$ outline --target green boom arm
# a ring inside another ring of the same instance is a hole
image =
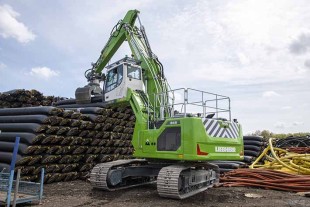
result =
[[[102,51],[100,56],[96,63],[92,66],[95,73],[100,74],[109,61],[124,41],[127,41],[134,57],[136,61],[140,62],[143,70],[143,80],[146,86],[146,92],[150,101],[152,105],[157,107],[161,105],[166,105],[168,101],[167,93],[169,86],[167,82],[163,72],[163,68],[156,55],[152,51],[147,38],[144,28],[139,19],[140,27],[135,26],[135,22],[138,17],[139,11],[137,10],[129,10],[123,19],[119,21],[112,31],[109,39]],[[163,95],[155,98],[154,94],[159,94],[159,93]]]
[[[117,24],[113,29],[111,33],[110,37],[104,48],[102,49],[101,54],[94,67],[96,73],[101,73],[104,68],[108,63],[112,57],[126,39],[126,31],[123,27],[125,24],[130,26],[133,27],[135,23],[137,16],[139,12],[138,10],[129,10],[123,20],[120,20]]]

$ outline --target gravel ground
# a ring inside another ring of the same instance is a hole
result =
[[[245,206],[249,207],[260,206],[269,207],[274,206],[305,207],[310,206],[310,198],[300,196],[293,193],[252,188],[234,187],[227,187],[213,188],[190,198],[181,201],[179,200],[165,199],[157,196],[156,185],[151,185],[113,192],[107,192],[93,189],[88,182],[82,181],[73,181],[71,182],[65,182],[49,184],[46,184],[44,188],[44,194],[45,198],[40,206],[47,207],[75,207],[88,206],[95,207],[104,206],[127,207],[142,206],[146,207],[183,206],[207,206],[232,207]],[[252,194],[252,197],[247,197],[246,194]],[[253,198],[253,196],[261,196],[261,198]]]

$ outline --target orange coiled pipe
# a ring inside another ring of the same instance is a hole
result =
[[[245,187],[259,187],[267,189],[271,189],[278,190],[294,192],[305,192],[310,191],[310,175],[295,175],[282,172],[278,171],[275,171],[267,169],[236,169],[238,170],[231,171],[224,174],[220,179],[221,186],[238,187],[244,186]]]

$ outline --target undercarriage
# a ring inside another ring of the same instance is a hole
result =
[[[176,163],[150,161],[142,159],[134,159],[130,160],[120,160],[96,165],[91,172],[90,179],[91,185],[95,188],[112,191],[134,187],[154,183],[157,181],[157,188],[158,194],[162,197],[177,199],[183,199],[204,191],[218,183],[219,179],[219,170],[217,166],[206,162],[174,162]]]

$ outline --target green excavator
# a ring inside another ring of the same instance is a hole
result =
[[[98,164],[92,170],[90,176],[91,185],[96,188],[113,191],[156,182],[159,195],[163,197],[182,199],[192,196],[213,186],[219,182],[219,168],[210,161],[217,160],[243,160],[243,138],[241,126],[236,119],[231,120],[230,101],[229,97],[190,88],[171,89],[165,76],[163,66],[156,55],[152,51],[144,28],[139,18],[137,10],[129,10],[123,19],[119,21],[113,29],[109,39],[102,51],[99,58],[85,74],[89,84],[76,90],[76,103],[81,104],[91,103],[92,96],[102,96],[105,104],[118,106],[130,105],[136,115],[136,121],[132,141],[135,159],[114,161]],[[112,64],[107,64],[125,40],[129,45],[133,57],[126,57]],[[104,81],[103,90],[99,84]],[[107,73],[102,73],[105,68]]]

